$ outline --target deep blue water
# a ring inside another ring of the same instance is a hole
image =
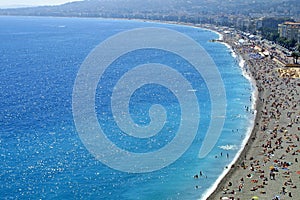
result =
[[[92,19],[20,17],[0,17],[0,168],[0,199],[198,199],[211,186],[229,163],[238,149],[224,150],[219,146],[232,145],[239,148],[249,125],[250,114],[245,110],[245,106],[250,106],[251,87],[249,82],[244,78],[237,62],[231,55],[230,50],[222,44],[209,42],[209,40],[219,37],[216,33],[192,27],[133,21]],[[168,88],[155,84],[148,84],[135,91],[130,101],[129,110],[135,123],[146,126],[150,121],[148,110],[152,104],[161,104],[167,112],[167,122],[161,131],[150,139],[138,139],[127,135],[119,129],[111,113],[110,100],[113,87],[122,75],[137,65],[145,63],[160,63],[171,66],[183,75],[197,91],[201,118],[197,134],[191,146],[177,161],[166,167],[157,171],[146,173],[126,173],[109,168],[91,155],[80,139],[75,126],[72,113],[72,95],[74,83],[80,67],[87,55],[101,42],[113,35],[122,31],[144,27],[158,27],[169,28],[185,34],[201,44],[210,55],[218,67],[225,85],[227,101],[227,111],[224,128],[215,148],[204,158],[198,159],[198,153],[210,121],[211,107],[208,90],[201,76],[183,59],[177,55],[159,50],[147,49],[131,52],[115,61],[108,69],[99,83],[96,94],[96,111],[99,122],[109,139],[122,148],[132,152],[142,153],[159,149],[166,145],[175,137],[179,126],[181,114],[180,106],[176,97]],[[196,180],[192,177],[201,170],[204,176]],[[107,86],[103,91],[101,85]],[[228,152],[229,158],[225,156]]]

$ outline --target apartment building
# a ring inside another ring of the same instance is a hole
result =
[[[280,37],[283,37],[291,40],[293,39],[299,42],[300,42],[300,22],[285,22],[283,23],[278,25],[278,30]]]

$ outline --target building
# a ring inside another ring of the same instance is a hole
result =
[[[300,22],[285,22],[283,23],[278,25],[278,30],[280,37],[282,37],[286,38],[290,40],[295,40],[299,42],[300,42],[299,33],[300,35]]]

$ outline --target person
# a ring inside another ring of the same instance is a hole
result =
[[[282,188],[282,193],[284,196],[286,192],[285,189],[287,188],[283,187]]]
[[[270,175],[270,180],[275,180],[275,172],[274,174],[273,170],[271,170]]]
[[[243,187],[243,185],[241,183],[238,188],[238,191],[241,192]]]

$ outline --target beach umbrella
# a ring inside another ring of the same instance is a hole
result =
[[[276,168],[274,166],[270,166],[269,169],[272,170]]]
[[[254,200],[258,200],[260,198],[257,196],[253,196],[252,199]]]

